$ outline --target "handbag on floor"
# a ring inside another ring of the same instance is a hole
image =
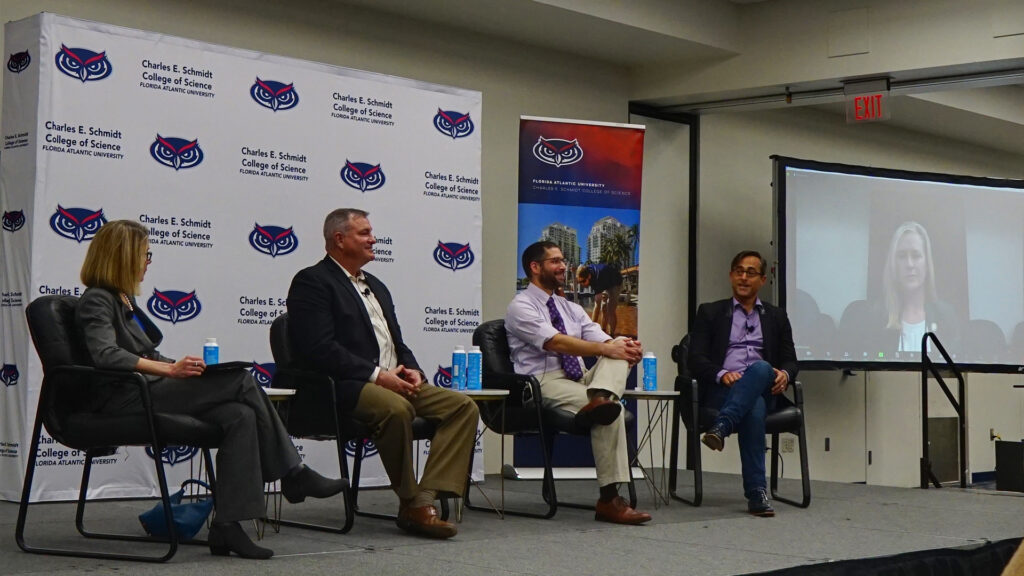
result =
[[[188,479],[183,482],[180,489],[170,496],[171,508],[174,527],[180,541],[191,540],[202,528],[213,509],[214,503],[210,486],[204,482],[194,479]],[[155,507],[139,515],[140,522],[147,533],[153,537],[168,538],[164,507],[162,502],[158,502]],[[211,495],[182,504],[182,501],[186,487],[192,483],[211,491]]]

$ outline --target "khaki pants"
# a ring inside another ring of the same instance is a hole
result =
[[[600,390],[610,392],[616,400],[622,397],[630,367],[626,361],[602,357],[591,370],[587,371],[579,382],[568,379],[561,370],[546,372],[539,376],[545,407],[562,409],[575,413],[590,401],[589,392]],[[624,416],[621,412],[619,417],[609,425],[596,425],[591,428],[591,440],[599,487],[614,483],[625,483],[630,481]]]
[[[352,412],[353,417],[368,424],[373,431],[374,440],[394,490],[401,500],[412,499],[423,488],[463,496],[480,413],[474,402],[463,394],[424,383],[416,397],[407,399],[396,393],[369,382],[363,387],[356,405]],[[433,421],[437,425],[422,478],[418,484],[414,477],[412,420],[417,416]]]

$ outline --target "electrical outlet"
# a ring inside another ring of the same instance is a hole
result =
[[[780,449],[782,453],[791,453],[795,451],[795,438],[782,438],[781,441],[781,447]]]

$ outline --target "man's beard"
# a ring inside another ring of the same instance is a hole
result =
[[[542,287],[549,290],[556,290],[564,285],[564,281],[559,280],[557,274],[553,272],[549,273],[545,271],[541,273],[539,280]]]

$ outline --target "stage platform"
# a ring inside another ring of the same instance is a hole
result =
[[[553,519],[498,518],[492,513],[466,511],[458,537],[441,542],[406,535],[388,521],[359,517],[349,535],[336,535],[291,528],[267,532],[264,542],[277,553],[272,560],[260,562],[212,556],[206,548],[184,545],[169,563],[157,565],[31,555],[19,551],[13,538],[18,505],[0,502],[0,574],[43,574],[57,576],[86,573],[148,575],[297,575],[522,576],[719,575],[746,574],[838,560],[890,555],[912,551],[969,546],[1024,536],[1024,494],[953,488],[921,490],[819,482],[813,482],[811,506],[805,510],[775,502],[776,518],[751,518],[746,512],[738,475],[706,473],[704,505],[696,509],[679,501],[655,510],[650,493],[639,483],[640,507],[655,517],[647,526],[631,527],[594,522],[593,512],[562,508]],[[36,505],[31,512],[29,539],[70,546],[86,543],[73,534],[73,504]],[[140,531],[135,515],[153,505],[153,501],[114,501],[91,505],[86,521],[95,529]],[[506,481],[506,504],[541,508],[538,481]],[[340,514],[338,503],[310,501],[285,509],[286,516],[309,521],[327,521],[331,513]],[[591,502],[597,497],[594,481],[560,481],[557,486],[560,500]],[[362,508],[390,513],[398,506],[390,492],[374,491],[360,494]],[[498,478],[488,476],[485,489],[492,498],[497,496]],[[783,491],[795,496],[800,487],[796,481],[783,481]],[[681,472],[681,488],[690,487],[690,473]],[[125,543],[88,542],[102,548]],[[484,503],[474,491],[473,504]]]

